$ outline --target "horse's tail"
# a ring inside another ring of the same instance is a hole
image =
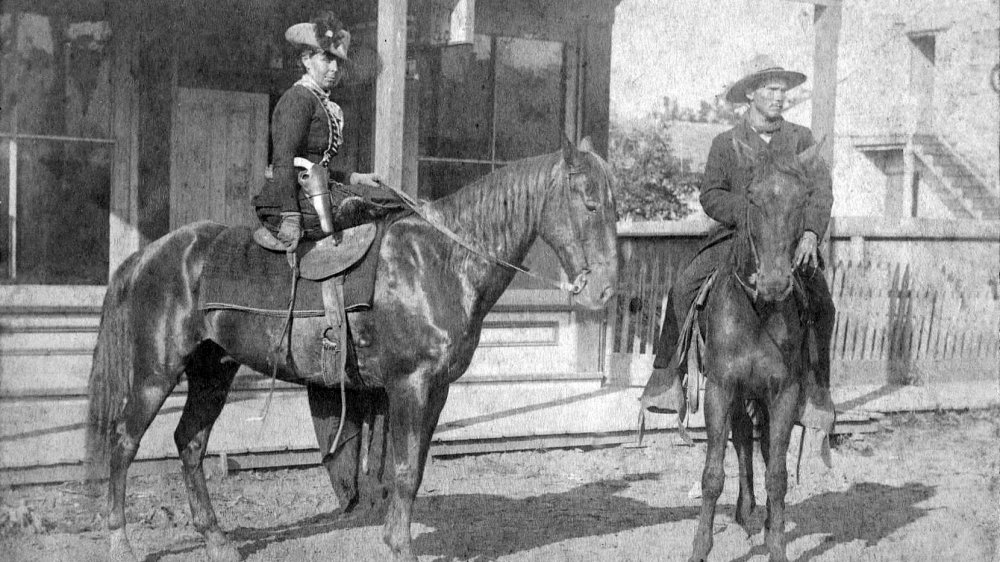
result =
[[[134,338],[130,299],[135,270],[139,259],[139,252],[125,260],[112,276],[104,299],[99,329],[88,386],[88,412],[86,435],[87,478],[91,480],[103,478],[107,473],[111,447],[117,432],[117,425],[132,386],[134,351]]]

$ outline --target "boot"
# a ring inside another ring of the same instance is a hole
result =
[[[654,413],[679,413],[684,411],[686,407],[686,396],[680,375],[677,368],[654,368],[640,400],[642,407]]]
[[[815,373],[811,371],[807,376],[808,380],[805,391],[806,396],[799,421],[804,427],[818,429],[828,434],[832,433],[834,425],[836,412],[829,388],[822,385],[816,380]]]

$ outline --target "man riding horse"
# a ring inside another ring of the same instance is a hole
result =
[[[748,63],[742,78],[731,86],[726,94],[726,100],[735,104],[748,103],[748,109],[736,126],[714,138],[707,161],[699,199],[707,215],[720,223],[709,235],[699,251],[675,281],[669,292],[665,318],[657,346],[653,372],[641,398],[643,407],[655,412],[677,412],[682,416],[687,405],[682,378],[682,362],[676,361],[678,338],[689,310],[703,284],[729,255],[734,230],[745,219],[747,208],[747,189],[753,178],[753,170],[739,165],[733,142],[740,142],[754,150],[795,156],[815,144],[811,131],[807,128],[785,121],[782,116],[788,90],[801,84],[807,79],[803,73],[782,69],[768,56],[757,56]],[[830,177],[825,176],[812,187],[805,214],[805,230],[795,252],[794,261],[807,296],[811,322],[816,333],[814,374],[808,382],[807,399],[802,415],[804,425],[828,430],[833,422],[834,409],[829,390],[830,367],[829,352],[836,310],[822,272],[823,264],[818,254],[818,244],[829,224],[833,198]]]
[[[360,173],[334,165],[331,160],[343,144],[344,115],[339,105],[330,99],[330,90],[340,82],[342,65],[349,64],[347,53],[352,38],[336,15],[328,12],[307,23],[295,24],[286,30],[284,38],[299,50],[299,59],[305,71],[302,77],[281,96],[272,114],[271,127],[271,171],[262,191],[253,201],[256,213],[264,228],[255,232],[255,239],[263,246],[276,251],[294,252],[301,239],[315,240],[353,225],[343,223],[349,219],[343,212],[344,202],[351,198],[377,204],[397,202],[398,198],[382,185],[378,173]],[[321,172],[330,178],[330,186],[304,181],[311,171],[305,167],[319,163]]]

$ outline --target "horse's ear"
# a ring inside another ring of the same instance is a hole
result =
[[[802,152],[797,155],[797,160],[808,169],[811,169],[824,162],[822,154],[824,150],[828,137],[824,136],[817,142]]]
[[[575,166],[578,162],[580,158],[579,150],[574,145],[567,135],[564,134],[562,142],[562,147],[563,159],[566,164],[570,166]]]
[[[759,155],[755,149],[746,143],[734,137],[732,139],[733,148],[736,156],[736,161],[739,167],[747,168],[751,168],[755,166],[759,158]]]
[[[581,152],[586,152],[595,153],[595,151],[590,137],[588,136],[582,139],[577,148]]]

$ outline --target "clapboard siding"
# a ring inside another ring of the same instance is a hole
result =
[[[453,388],[438,439],[465,440],[511,436],[523,437],[574,432],[574,426],[599,433],[605,422],[619,416],[618,429],[627,430],[634,419],[625,406],[637,398],[608,397],[602,389],[603,375],[597,362],[592,365],[581,359],[592,355],[590,332],[599,332],[599,319],[582,315],[565,304],[516,293],[508,294],[484,322],[480,345],[466,374]],[[26,311],[0,311],[0,470],[72,464],[82,461],[87,385],[100,317],[92,307],[83,312],[33,314]],[[315,444],[304,388],[279,381],[265,421],[253,421],[262,414],[272,382],[267,376],[242,367],[212,436],[210,452],[232,454],[314,450]],[[172,436],[186,399],[187,383],[182,379],[140,445],[139,459],[171,458],[176,455]]]

